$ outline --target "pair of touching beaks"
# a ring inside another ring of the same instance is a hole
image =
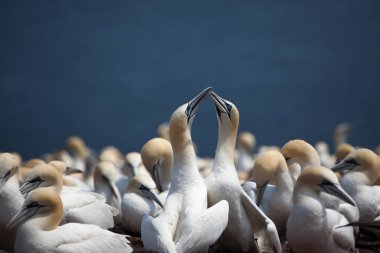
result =
[[[208,94],[210,94],[214,104],[216,108],[217,113],[219,117],[220,118],[223,113],[227,114],[230,119],[230,113],[232,106],[229,102],[222,98],[213,91],[212,92],[212,87],[208,87],[201,92],[191,100],[188,102],[187,107],[185,111],[187,118],[188,123],[192,117],[194,117],[199,109],[201,103],[205,98]]]

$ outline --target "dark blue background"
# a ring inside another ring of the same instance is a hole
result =
[[[302,138],[314,144],[317,140],[325,140],[332,144],[332,132],[336,124],[343,121],[357,122],[361,125],[350,136],[351,143],[372,148],[380,143],[379,127],[380,53],[380,1],[136,1],[0,1],[0,151],[18,151],[25,157],[37,156],[45,152],[59,149],[68,135],[77,134],[83,137],[89,145],[97,149],[112,143],[126,152],[140,149],[144,142],[155,136],[158,124],[168,120],[173,111],[205,87],[211,85],[222,96],[234,102],[240,110],[240,129],[255,132],[259,144],[273,144],[282,145],[291,138]],[[216,120],[213,106],[209,99],[203,106],[193,126],[193,136],[202,155],[212,155],[216,144]]]

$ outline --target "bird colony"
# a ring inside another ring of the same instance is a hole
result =
[[[327,144],[320,142],[313,146],[303,140],[291,140],[280,147],[264,146],[254,153],[255,136],[248,132],[238,132],[239,112],[237,106],[208,88],[173,111],[168,124],[161,125],[158,129],[158,137],[147,141],[138,152],[129,152],[125,156],[117,148],[109,146],[97,153],[90,149],[81,138],[74,136],[67,139],[64,148],[24,162],[17,153],[0,153],[0,251],[21,253],[164,252],[170,253],[205,252],[290,252],[301,253],[324,252],[379,252],[380,202],[380,160],[378,154],[366,148],[354,147],[347,143],[347,135],[352,126],[346,123],[338,126],[335,132],[336,153],[330,155]],[[214,158],[202,158],[197,156],[191,133],[191,127],[202,102],[209,97],[214,105],[218,124],[218,137]]]

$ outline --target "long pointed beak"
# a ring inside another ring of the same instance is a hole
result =
[[[355,202],[343,189],[339,184],[333,184],[329,182],[325,181],[320,184],[320,185],[323,189],[326,192],[332,195],[337,197],[342,200],[354,206],[356,206]]]
[[[30,191],[31,191],[38,188],[39,186],[43,181],[41,180],[32,182],[28,181],[24,182],[20,188],[20,191],[22,195],[23,195],[25,199],[27,195]]]
[[[153,166],[152,177],[155,182],[157,186],[157,189],[160,191],[158,192],[162,192],[162,188],[161,185],[159,172],[160,170],[160,164],[158,163]]]
[[[198,94],[198,95],[188,102],[188,105],[186,109],[187,119],[188,123],[192,117],[196,115],[196,114],[199,109],[201,103],[207,95],[212,89],[212,87],[208,87]]]
[[[80,173],[84,173],[82,170],[74,168],[68,167],[67,167],[65,171],[65,174],[68,175]]]
[[[121,202],[121,197],[119,191],[116,186],[108,177],[102,176],[102,177],[106,183],[110,188],[112,193],[112,196],[114,196],[120,204]]]
[[[217,113],[219,118],[221,118],[221,114],[224,113],[226,113],[227,114],[229,118],[231,118],[230,115],[230,111],[229,111],[225,102],[223,98],[222,98],[214,92],[212,91],[210,94],[214,104],[216,108]]]
[[[28,219],[37,213],[40,207],[41,206],[37,206],[35,207],[25,207],[13,217],[6,227],[6,230],[10,230],[26,221]]]
[[[142,184],[139,188],[142,193],[148,198],[153,200],[154,201],[163,208],[163,204],[160,201],[155,193],[150,189],[144,185]]]
[[[257,186],[258,191],[257,198],[256,202],[257,206],[260,206],[261,203],[266,189],[268,184],[270,180],[267,180],[262,186],[258,187]]]
[[[346,163],[344,160],[343,162],[338,164],[332,168],[330,169],[335,172],[349,171],[353,169],[357,166],[357,164],[351,163]]]
[[[6,182],[17,172],[18,168],[18,166],[17,166],[13,168],[6,173],[4,177],[1,178],[0,183],[0,188],[4,185],[5,185]]]

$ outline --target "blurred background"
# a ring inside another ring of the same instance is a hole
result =
[[[145,142],[156,135],[158,125],[169,120],[171,114],[177,107],[186,102],[207,86],[213,86],[216,92],[236,104],[240,111],[240,130],[248,130],[256,135],[258,145],[282,145],[292,138],[301,138],[313,144],[320,140],[328,141],[332,150],[332,137],[335,126],[341,122],[354,122],[358,125],[348,138],[351,144],[372,148],[380,144],[379,124],[380,56],[380,1],[133,1],[0,1],[0,151],[18,151],[25,159],[62,148],[67,137],[73,134],[81,136],[89,146],[98,149],[111,144],[125,152],[138,151]],[[203,105],[193,125],[193,137],[202,156],[213,156],[217,137],[216,119],[213,105],[209,98]]]

